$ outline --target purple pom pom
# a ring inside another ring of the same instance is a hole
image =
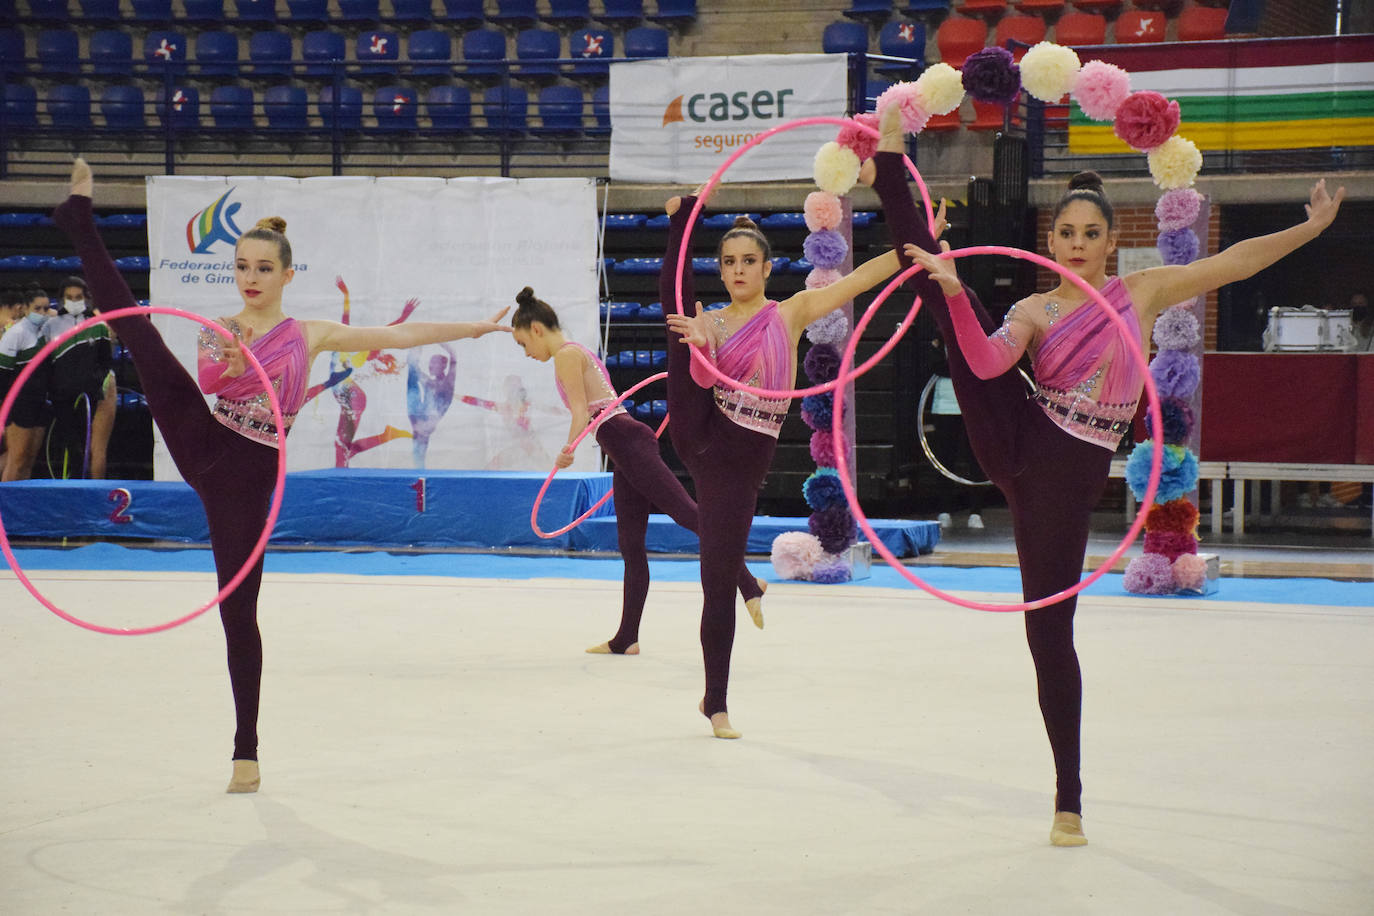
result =
[[[1192,188],[1179,188],[1166,191],[1160,198],[1155,209],[1159,230],[1163,232],[1192,226],[1200,214],[1202,195]]]
[[[1160,233],[1156,244],[1165,265],[1186,265],[1197,259],[1200,243],[1198,238],[1191,228],[1181,228]]]
[[[1013,54],[1003,47],[995,46],[982,49],[969,56],[962,67],[962,80],[964,88],[975,101],[1009,104],[1016,99],[1021,87],[1020,67],[1015,64]]]
[[[841,360],[841,356],[837,348],[829,344],[811,346],[804,358],[803,365],[806,376],[812,383],[819,384],[830,382],[837,377]]]
[[[1193,428],[1195,419],[1191,406],[1186,402],[1177,398],[1167,397],[1161,399],[1161,408],[1163,431],[1163,437],[1156,434],[1150,412],[1146,411],[1146,426],[1151,438],[1162,438],[1165,444],[1174,445],[1186,444]]]
[[[847,340],[849,333],[849,322],[844,310],[838,308],[811,323],[806,330],[806,336],[814,344],[822,344],[827,343],[838,344]]]
[[[1126,590],[1135,594],[1158,595],[1173,594],[1175,590],[1172,563],[1169,558],[1155,554],[1147,554],[1130,561],[1126,570],[1123,583]]]
[[[1150,363],[1150,372],[1161,397],[1189,398],[1197,388],[1200,378],[1200,366],[1197,357],[1190,352],[1179,350],[1161,350]]]
[[[1191,304],[1185,303],[1168,308],[1157,318],[1152,334],[1154,342],[1160,350],[1190,350],[1200,341],[1200,326]]]
[[[847,504],[839,504],[814,512],[808,520],[809,530],[819,539],[822,549],[827,553],[838,554],[847,549],[857,538],[857,526]]]
[[[850,581],[852,577],[852,568],[846,556],[838,555],[824,554],[814,567],[812,574],[812,581],[821,584],[836,584]]]
[[[842,265],[848,252],[848,244],[842,235],[834,230],[823,229],[809,234],[803,242],[803,255],[814,267],[822,269],[837,269]]]

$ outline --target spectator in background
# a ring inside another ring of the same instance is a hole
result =
[[[44,437],[50,416],[46,398],[48,389],[45,366],[29,378],[13,404],[4,432],[8,454],[3,473],[4,482],[31,478],[33,464]],[[22,290],[23,302],[16,320],[0,338],[0,398],[7,396],[18,376],[42,347],[41,327],[53,313],[47,294],[35,286]]]
[[[51,357],[52,364],[47,374],[49,381],[49,398],[55,421],[54,436],[60,447],[61,458],[49,468],[53,476],[65,479],[75,477],[103,478],[106,473],[107,448],[114,423],[116,402],[111,333],[108,325],[101,323],[66,341]],[[93,315],[94,310],[84,279],[73,276],[63,280],[58,290],[56,315],[46,321],[41,330],[41,343],[45,345]]]
[[[1363,292],[1355,292],[1350,298],[1348,307],[1352,312],[1352,329],[1353,341],[1346,352],[1368,353],[1374,351],[1374,308],[1371,308],[1367,294]]]

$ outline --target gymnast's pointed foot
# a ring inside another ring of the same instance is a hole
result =
[[[90,168],[83,159],[77,158],[73,165],[69,190],[69,195],[52,213],[55,223],[66,232],[78,227],[90,219],[91,197],[93,190],[93,180]]]
[[[767,589],[767,584],[764,580],[755,578],[760,590],[760,595],[746,600],[745,604],[749,614],[756,627],[760,629],[764,629],[764,620],[761,605],[762,598]]]
[[[709,716],[714,736],[721,739],[737,739],[742,737],[742,733],[732,727],[729,720],[727,712],[721,711]],[[705,716],[704,700],[699,705],[699,711]]]
[[[258,791],[260,784],[260,773],[258,760],[241,760],[235,759],[233,763],[233,770],[231,780],[225,792],[231,794],[254,793]]]
[[[1082,828],[1081,816],[1075,813],[1062,811],[1055,814],[1050,835],[1050,840],[1053,846],[1069,847],[1082,846],[1088,844]]]
[[[93,175],[91,169],[84,159],[78,157],[74,161],[71,175],[69,195],[90,198],[93,193]]]
[[[638,642],[632,643],[622,652],[617,653],[610,645],[609,641],[589,647],[584,651],[588,654],[612,654],[635,655],[640,654],[640,648]]]
[[[879,124],[880,136],[877,150],[881,152],[888,152],[905,153],[905,138],[901,124],[899,106],[891,103],[881,114]]]

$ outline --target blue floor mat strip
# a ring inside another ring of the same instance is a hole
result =
[[[394,554],[380,551],[270,552],[266,565],[267,572],[301,574],[404,575],[523,580],[533,578],[579,578],[618,581],[623,573],[619,558],[591,558],[552,555],[536,557],[478,553]],[[107,544],[93,544],[70,549],[26,548],[16,551],[16,558],[25,570],[109,570],[179,572],[213,572],[210,550],[201,548],[159,550]],[[1374,584],[1314,578],[1224,578],[1217,593],[1197,600],[1369,608],[1374,605]],[[920,566],[912,571],[934,587],[953,592],[987,592],[1019,595],[1019,571],[1014,568],[967,568]],[[651,577],[660,582],[698,581],[696,560],[657,560],[651,560]],[[885,565],[875,563],[870,576],[850,585],[916,589]],[[1137,597],[1125,591],[1121,574],[1105,575],[1086,590],[1089,595]],[[768,582],[781,582],[766,559],[750,562],[751,571]]]

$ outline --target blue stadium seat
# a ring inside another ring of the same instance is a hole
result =
[[[622,214],[607,214],[605,221],[606,230],[622,230],[639,229],[643,227],[645,220],[644,214],[630,213]]]
[[[182,0],[187,22],[204,23],[222,23],[225,19],[224,0]]]
[[[643,0],[605,0],[603,13],[595,18],[602,22],[614,23],[623,27],[641,21],[644,17],[644,7]]]
[[[517,33],[515,46],[518,65],[514,72],[522,78],[543,79],[553,78],[558,74],[559,66],[556,62],[560,55],[561,34],[555,30],[542,28],[529,28]]]
[[[661,321],[664,317],[663,305],[660,301],[639,306],[636,318],[641,321]],[[664,362],[666,362],[666,351],[652,351],[655,353],[662,353]],[[655,365],[659,364],[655,361]]]
[[[0,259],[0,270],[31,271],[37,271],[49,269],[53,260],[51,256],[35,255],[12,255]]]
[[[951,5],[950,0],[909,0],[902,12],[909,17],[920,18],[935,18],[949,12]]]
[[[372,23],[380,21],[380,9],[378,0],[338,0],[339,15],[338,20],[345,22],[355,22]]]
[[[713,257],[695,257],[691,259],[694,274],[719,274],[719,264],[717,258]]]
[[[582,90],[576,86],[552,85],[541,89],[538,96],[538,107],[542,132],[581,133],[583,126],[584,100]]]
[[[416,76],[446,76],[451,73],[452,55],[452,40],[448,31],[437,29],[427,29],[411,33],[408,37],[407,57],[412,63],[411,73]]]
[[[447,131],[468,131],[472,128],[471,111],[471,94],[469,88],[450,85],[433,86],[427,91],[424,100],[425,112],[433,129]]]
[[[70,256],[62,258],[53,258],[48,265],[48,269],[55,271],[69,274],[74,273],[79,273],[82,269],[82,264],[79,256]]]
[[[125,256],[127,257],[116,258],[114,262],[117,268],[123,271],[138,272],[147,272],[150,268],[150,258],[145,256]]]
[[[703,227],[715,230],[728,230],[733,227],[737,217],[744,215],[756,223],[763,217],[758,213],[748,213],[731,212],[727,213],[714,213],[701,217],[701,223]]]
[[[525,89],[515,86],[505,87],[497,86],[487,89],[484,94],[483,111],[488,130],[514,132],[525,131],[528,121],[528,95]]]
[[[259,23],[276,21],[276,0],[235,0],[236,20],[240,22],[250,22]]]
[[[624,37],[626,58],[660,58],[667,57],[669,53],[669,32],[665,29],[652,26],[643,26],[628,30]]]
[[[594,128],[589,129],[587,133],[602,134],[609,134],[611,127],[611,122],[609,108],[609,87],[604,84],[596,88],[593,94],[592,106],[596,124]]]
[[[307,96],[305,89],[294,86],[274,86],[267,89],[264,94],[263,107],[269,127],[286,130],[305,130],[308,126]]]
[[[200,32],[196,38],[194,58],[196,65],[196,72],[205,77],[232,77],[238,73],[239,45],[238,37],[233,33],[220,30]]]
[[[220,129],[251,130],[254,126],[254,100],[252,90],[245,86],[217,86],[212,90],[210,98],[210,109],[215,127]]]
[[[71,18],[69,13],[67,0],[29,0],[29,15],[33,21],[42,22],[69,22]]]
[[[458,24],[477,26],[481,25],[485,20],[483,0],[443,0],[444,13],[441,18],[445,21]]]
[[[8,84],[3,87],[6,123],[11,127],[37,127],[37,92],[31,84]]]
[[[481,28],[465,33],[462,40],[463,57],[467,63],[466,72],[473,76],[489,76],[500,73],[503,68],[499,62],[506,60],[506,39],[504,33],[495,29]]]
[[[408,87],[396,86],[387,86],[376,89],[373,101],[373,111],[379,130],[412,131],[418,130],[418,104],[415,90]]]
[[[658,274],[662,267],[662,257],[638,257],[618,260],[615,266],[615,272],[628,274],[641,275]],[[649,224],[646,220],[646,229]]]
[[[183,62],[186,58],[186,37],[179,32],[158,30],[148,32],[145,36],[143,47],[143,58],[150,63],[166,63]]]
[[[544,21],[557,25],[569,26],[583,23],[590,18],[590,7],[589,0],[549,0],[550,12],[542,17]]]
[[[249,39],[249,59],[252,64],[252,75],[256,77],[281,78],[289,75],[292,56],[292,40],[288,32],[272,30],[253,33]]]
[[[18,20],[17,8],[15,0],[0,0],[0,21],[9,22],[13,22]]]
[[[769,214],[758,221],[760,229],[799,229],[805,227],[805,217],[803,213],[789,212]]]
[[[570,75],[577,77],[602,77],[607,75],[609,71],[608,59],[615,56],[614,33],[604,29],[588,28],[576,31],[569,36],[568,56],[576,61],[570,65]]]
[[[408,22],[430,22],[434,19],[430,0],[392,0],[393,20]]]
[[[360,89],[345,85],[339,93],[337,105],[338,125],[342,130],[360,130],[362,123],[362,94]],[[336,105],[332,86],[324,86],[321,91],[317,105],[317,111],[325,128],[332,128],[335,124]]]
[[[924,67],[926,44],[926,30],[923,23],[904,20],[888,22],[879,32],[879,50],[881,55],[902,58],[915,62],[915,66],[890,62],[881,62],[876,68],[879,72],[892,73],[905,80],[914,80]]]
[[[327,29],[308,31],[302,38],[302,59],[307,63],[303,70],[306,77],[331,77],[335,68],[329,62],[346,60],[346,40],[342,33]]]
[[[164,125],[170,123],[178,129],[195,129],[199,127],[199,92],[193,87],[176,87],[172,90],[170,98],[158,98],[156,107],[161,121]]]
[[[5,28],[0,30],[0,72],[6,75],[21,73],[25,70],[26,45],[24,32],[16,28]]]
[[[88,56],[92,61],[94,74],[100,76],[127,76],[132,73],[133,61],[133,43],[131,35],[125,30],[102,30],[91,33],[88,43]]]
[[[488,18],[491,22],[504,26],[521,29],[530,27],[538,19],[535,0],[497,0],[497,11]]]
[[[322,24],[329,22],[328,0],[287,0],[290,24]]]
[[[655,230],[668,229],[670,225],[670,219],[667,214],[659,214],[655,216],[646,218],[645,224],[645,228]]]
[[[696,20],[697,16],[697,5],[696,0],[658,0],[656,13],[648,18],[652,21],[675,27],[685,25]]]
[[[119,0],[80,0],[81,16],[84,23],[106,23],[119,21],[121,17]]]
[[[101,97],[100,106],[107,130],[141,130],[146,126],[143,91],[134,86],[120,85],[106,87]]]
[[[868,29],[864,24],[857,22],[836,21],[825,27],[822,36],[822,50],[826,53],[866,53],[868,49]]]
[[[92,127],[90,89],[79,85],[55,85],[47,91],[46,108],[50,123],[54,128],[84,130]]]
[[[395,72],[394,62],[399,59],[400,41],[398,34],[394,32],[375,30],[366,30],[358,34],[355,44],[355,59],[361,64],[366,65],[362,69],[363,74],[370,77],[387,76],[394,76]]]
[[[79,39],[77,32],[70,30],[45,30],[38,33],[36,41],[36,57],[40,73],[45,75],[74,74],[78,73],[80,68]]]
[[[136,22],[169,23],[173,20],[171,0],[132,0],[133,18]]]
[[[893,10],[891,0],[852,0],[849,9],[842,11],[842,15],[851,19],[863,21],[885,21]]]

